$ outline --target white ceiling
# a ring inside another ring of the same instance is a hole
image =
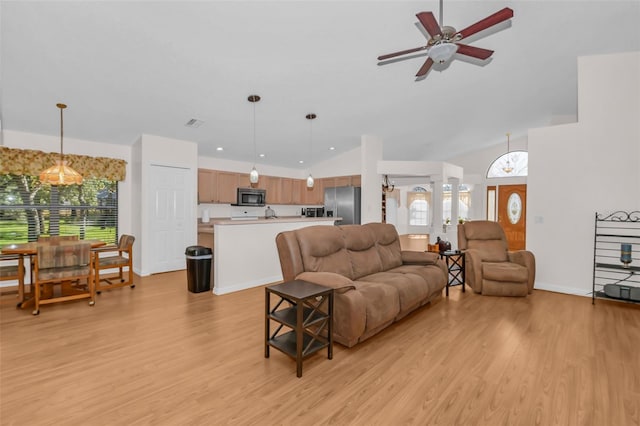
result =
[[[253,162],[253,107],[246,96],[256,93],[263,98],[256,106],[257,151],[267,156],[257,162],[292,168],[308,167],[311,129],[305,115],[312,112],[319,116],[313,123],[313,163],[358,146],[363,133],[383,138],[385,160],[443,160],[505,141],[506,131],[523,138],[529,128],[548,125],[557,116],[576,116],[576,65],[578,56],[640,50],[640,1],[444,1],[444,24],[461,29],[507,6],[515,11],[510,23],[468,38],[465,43],[496,51],[485,64],[458,57],[443,70],[435,66],[424,80],[413,77],[426,58],[422,53],[378,66],[378,55],[427,44],[414,14],[431,10],[438,17],[439,2],[431,0],[418,2],[377,1],[141,2],[19,2],[1,1],[2,125],[3,129],[59,135],[59,111],[54,104],[65,101],[69,107],[65,112],[65,137],[129,145],[144,133],[198,142],[200,155]],[[200,128],[184,127],[192,117],[205,122]]]

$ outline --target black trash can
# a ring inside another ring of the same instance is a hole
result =
[[[188,246],[185,251],[187,267],[188,290],[194,293],[198,293],[212,290],[211,289],[212,254],[212,249],[202,246]]]

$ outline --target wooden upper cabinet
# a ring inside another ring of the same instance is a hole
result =
[[[293,204],[293,183],[294,179],[290,178],[281,178],[280,189],[280,204]]]
[[[282,204],[281,197],[281,178],[277,177],[265,176],[260,178],[260,182],[258,183],[263,183],[263,187],[266,191],[266,204]]]
[[[337,177],[333,178],[334,182],[332,186],[339,187],[352,185],[352,181],[351,176],[339,176],[341,177]]]
[[[219,171],[217,176],[218,200],[221,203],[229,203],[231,204],[236,203],[237,199],[238,178],[238,174],[233,172],[227,172]]]
[[[238,188],[239,187],[244,188],[257,187],[257,185],[252,185],[250,181],[249,174],[247,173],[234,173],[237,177],[236,183]],[[260,177],[259,180],[262,180],[262,177]]]
[[[214,170],[202,169],[198,169],[198,203],[213,203],[218,201],[217,178],[217,172]]]
[[[300,205],[305,203],[306,187],[306,182],[300,179],[292,179],[292,204]]]
[[[321,178],[315,179],[314,188],[310,189],[306,187],[306,179],[298,179],[269,176],[260,176],[258,184],[250,185],[249,174],[205,169],[198,169],[198,203],[224,203],[235,204],[237,200],[237,187],[247,188],[251,187],[265,189],[267,193],[266,204],[313,205],[324,205],[324,188],[340,186],[361,186],[361,175]]]
[[[324,195],[325,179],[315,179],[313,188],[307,188],[306,184],[306,180],[302,180],[305,197],[304,195],[304,204],[313,205],[324,205]]]

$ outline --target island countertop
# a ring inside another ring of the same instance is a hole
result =
[[[291,216],[286,216],[282,217],[270,218],[269,219],[262,217],[247,219],[213,218],[207,223],[198,222],[198,232],[207,233],[213,233],[214,225],[238,225],[284,223],[291,223],[332,222],[341,220],[341,217],[313,217]]]
[[[253,287],[281,281],[282,277],[278,252],[276,244],[276,238],[279,233],[312,226],[332,226],[341,217],[309,217],[291,216],[267,219],[263,217],[238,220],[233,220],[226,218],[211,219],[209,223],[203,224],[198,223],[198,233],[213,239],[213,278],[213,293],[220,295]]]

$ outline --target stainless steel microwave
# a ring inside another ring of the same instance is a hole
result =
[[[237,188],[237,206],[264,206],[266,202],[266,189],[244,188]]]

